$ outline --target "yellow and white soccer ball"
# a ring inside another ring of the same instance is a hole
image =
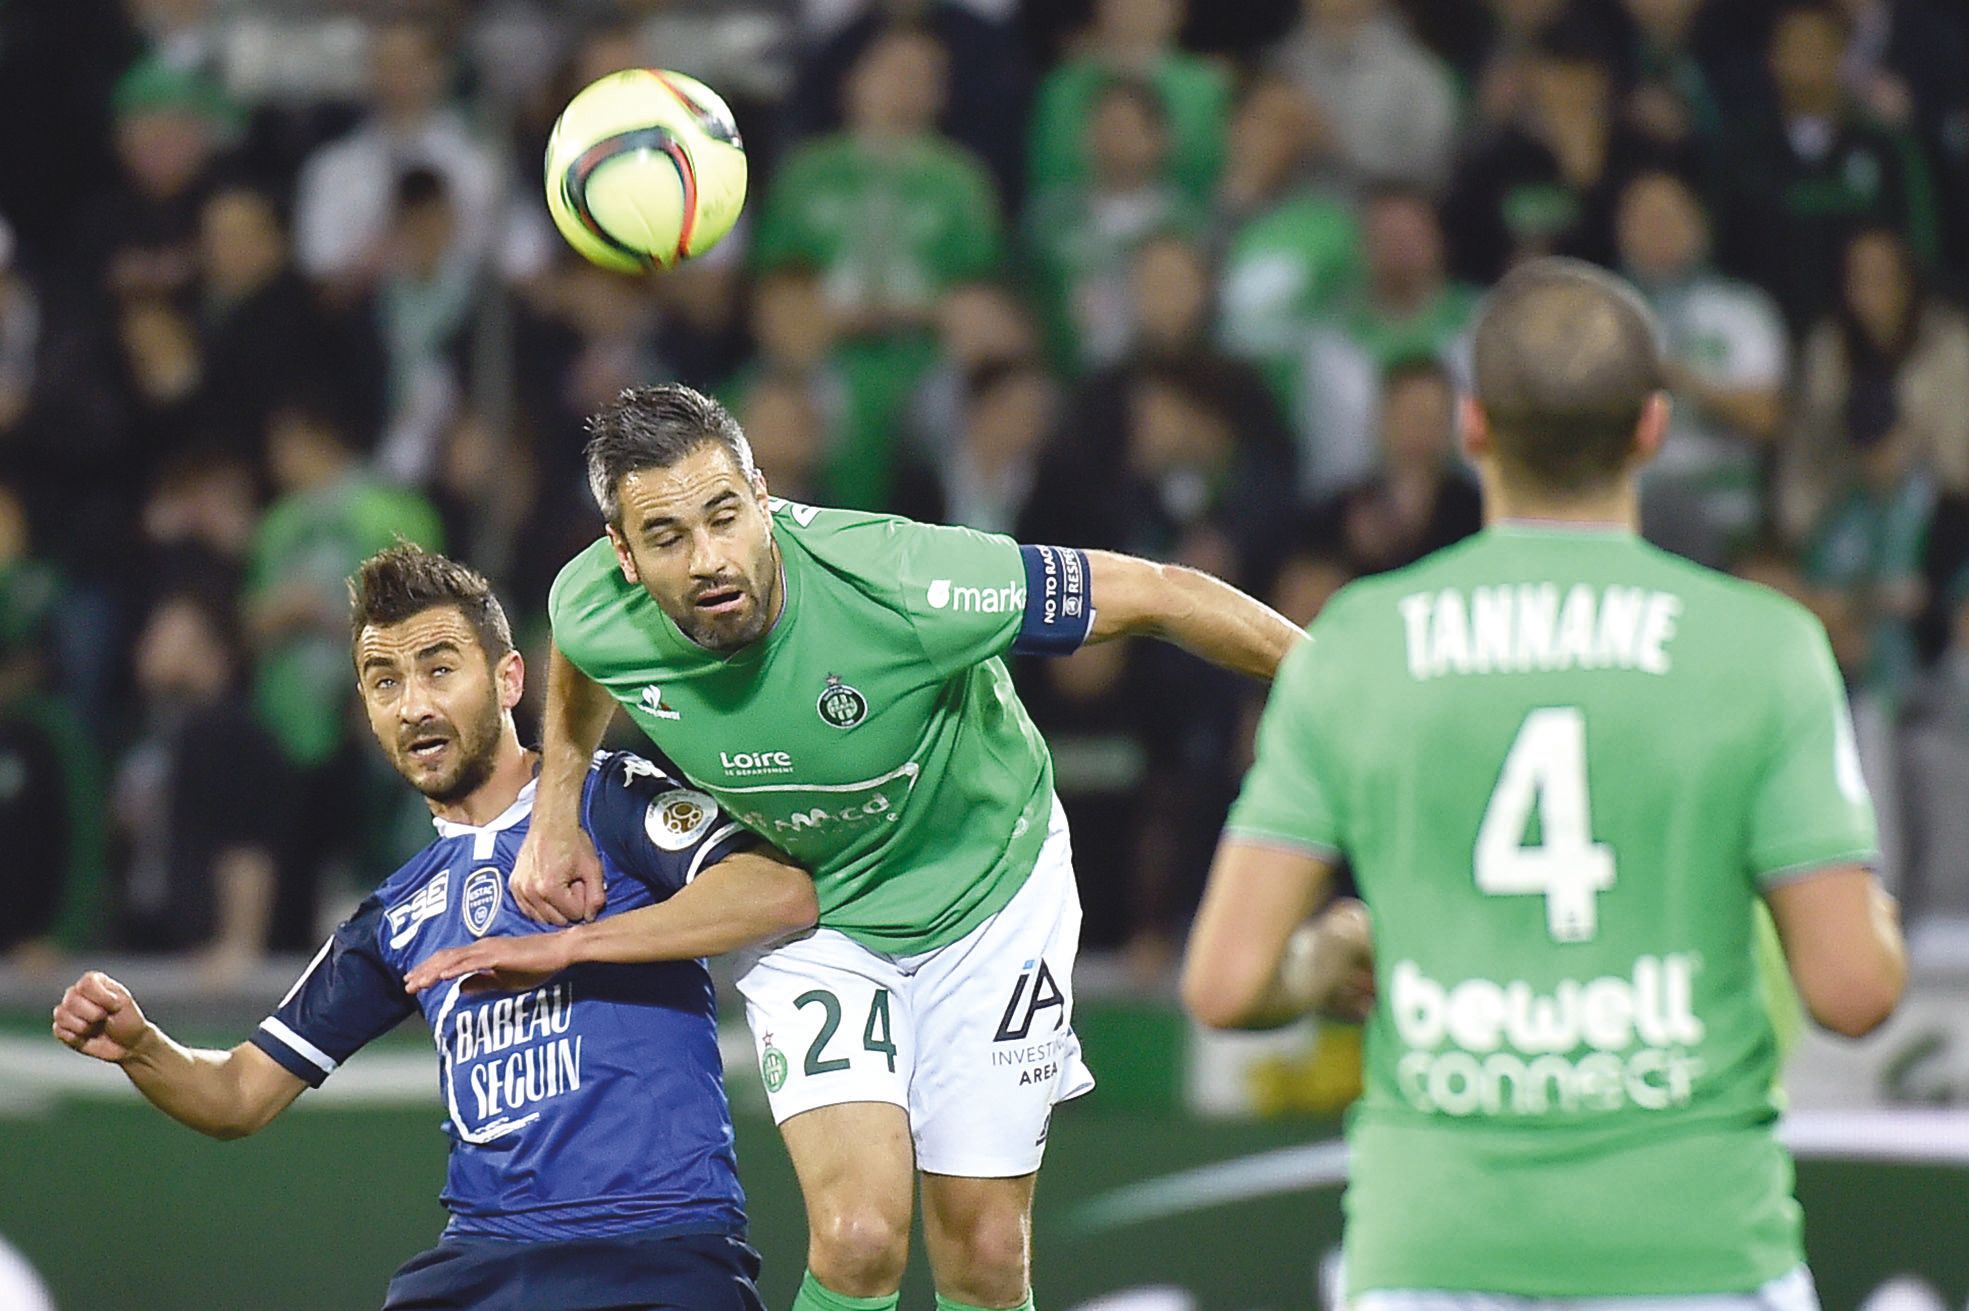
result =
[[[663,69],[631,69],[603,76],[573,97],[556,122],[545,153],[545,188],[549,209],[560,233],[584,257],[603,268],[632,273],[667,268],[681,260],[704,254],[730,231],[743,207],[747,182],[747,158],[729,108],[713,90],[689,76]]]

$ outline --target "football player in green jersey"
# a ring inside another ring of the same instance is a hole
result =
[[[589,757],[619,704],[701,791],[814,872],[821,928],[754,958],[739,971],[767,1091],[800,1178],[810,1226],[809,1270],[798,1311],[895,1307],[920,1170],[927,1246],[942,1308],[1030,1308],[1030,1203],[1053,1105],[1092,1088],[1072,1026],[1072,971],[1081,919],[1066,823],[1053,794],[1051,757],[1014,691],[1001,657],[1010,652],[1058,654],[1127,633],[1162,636],[1219,665],[1267,680],[1301,635],[1287,620],[1230,586],[1191,570],[880,515],[771,501],[739,427],[719,405],[682,386],[629,391],[592,422],[588,469],[608,534],[564,568],[550,595],[554,637],[536,818],[510,886],[523,906],[550,923],[584,919],[598,908],[600,874],[574,805]],[[486,939],[444,968],[483,968],[531,946]]]
[[[1788,1156],[1775,1139],[1777,1048],[1756,955],[1760,903],[1768,907],[1805,1008],[1826,1027],[1853,1036],[1877,1026],[1898,1002],[1906,971],[1894,904],[1870,873],[1877,839],[1840,680],[1820,624],[1792,601],[1653,549],[1637,536],[1637,472],[1660,443],[1669,416],[1653,322],[1630,288],[1585,263],[1539,259],[1514,270],[1493,293],[1475,329],[1475,396],[1464,403],[1465,445],[1481,474],[1489,526],[1474,539],[1336,594],[1279,672],[1260,732],[1257,757],[1226,828],[1189,948],[1183,994],[1194,1015],[1220,1028],[1275,1025],[1325,1002],[1346,970],[1305,925],[1340,858],[1350,862],[1370,916],[1376,1001],[1367,1025],[1365,1094],[1351,1114],[1345,1267],[1354,1311],[1633,1307],[1693,1311],[1813,1309]]]

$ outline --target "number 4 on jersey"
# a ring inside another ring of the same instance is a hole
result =
[[[1593,842],[1587,782],[1584,717],[1576,706],[1532,710],[1523,723],[1509,751],[1482,820],[1474,853],[1475,883],[1482,892],[1492,895],[1544,895],[1549,933],[1557,942],[1589,941],[1597,931],[1596,895],[1614,886],[1616,861],[1609,845]],[[1539,833],[1537,845],[1525,845],[1525,835],[1535,806]]]

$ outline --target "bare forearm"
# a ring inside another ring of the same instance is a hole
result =
[[[599,746],[615,711],[615,702],[607,689],[595,683],[555,647],[550,651],[548,684],[542,736],[540,777],[535,815],[572,822],[578,818],[579,801],[593,754]]]
[[[152,1104],[181,1124],[218,1139],[235,1139],[259,1130],[293,1098],[270,1107],[249,1094],[242,1077],[240,1048],[229,1052],[184,1047],[152,1024],[120,1066],[135,1087]]]
[[[635,963],[691,959],[726,954],[812,925],[817,912],[811,881],[803,872],[748,855],[729,858],[662,903],[579,926],[567,932],[573,961]]]
[[[1094,576],[1095,625],[1089,639],[1099,641],[1122,635],[1151,635],[1167,640],[1218,666],[1269,681],[1284,657],[1305,634],[1284,616],[1231,585],[1192,568],[1140,560],[1104,552],[1088,552]]]

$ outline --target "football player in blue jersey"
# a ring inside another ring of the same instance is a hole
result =
[[[586,785],[583,823],[604,858],[608,904],[574,965],[556,933],[524,970],[452,981],[411,996],[404,979],[429,954],[489,935],[543,932],[510,903],[506,879],[529,822],[536,755],[519,744],[513,717],[524,675],[504,613],[482,576],[445,558],[402,544],[367,560],[352,581],[352,656],[371,728],[395,768],[428,799],[439,837],[387,880],[340,926],[253,1037],[228,1051],[185,1049],[147,1020],[127,989],[99,971],[83,975],[54,1010],[54,1035],[80,1053],[118,1064],[141,1093],[172,1118],[219,1139],[255,1133],[365,1044],[421,1008],[437,1043],[451,1154],[443,1201],[452,1217],[436,1247],[404,1264],[389,1285],[388,1311],[623,1308],[759,1311],[717,1039],[713,986],[701,958],[800,931],[818,914],[810,878],[654,764],[627,753],[597,755]],[[672,946],[672,961],[623,964],[611,944],[646,962],[652,932]]]

